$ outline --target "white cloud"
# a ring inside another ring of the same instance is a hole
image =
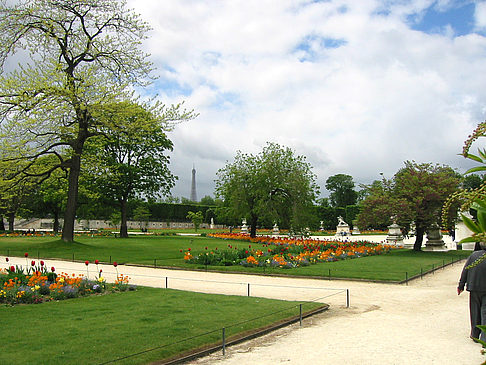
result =
[[[486,28],[486,2],[482,1],[484,2],[480,2],[476,3],[475,10],[475,24],[477,29],[482,29]]]
[[[461,169],[467,163],[458,156],[464,140],[477,123],[484,119],[486,92],[481,77],[486,71],[486,38],[477,34],[462,36],[427,34],[409,29],[406,20],[407,15],[418,14],[431,5],[432,1],[391,2],[385,15],[376,13],[386,3],[373,0],[315,2],[292,0],[202,1],[152,0],[129,2],[155,29],[146,45],[153,58],[158,73],[191,90],[187,97],[160,90],[165,102],[178,102],[186,98],[186,105],[201,114],[196,120],[180,125],[170,134],[175,146],[171,167],[181,178],[173,194],[189,197],[192,163],[197,164],[199,197],[213,192],[215,172],[240,149],[245,152],[258,153],[267,141],[275,141],[295,149],[297,153],[306,155],[313,166],[325,194],[324,181],[335,173],[347,173],[363,184],[379,177],[379,171],[392,176],[408,158],[423,162],[446,163]],[[476,25],[486,26],[486,3],[477,3],[476,8]],[[329,48],[325,40],[340,40]],[[439,5],[446,8],[450,3],[443,0]],[[311,39],[307,45],[301,42]]]

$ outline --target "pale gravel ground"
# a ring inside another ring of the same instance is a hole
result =
[[[293,300],[313,300],[327,296],[320,300],[331,305],[330,309],[324,313],[304,320],[304,326],[293,325],[265,336],[227,349],[225,358],[219,352],[190,363],[195,364],[357,364],[364,365],[395,364],[420,365],[424,364],[459,365],[481,364],[486,358],[480,352],[482,347],[469,339],[468,293],[457,296],[456,291],[457,283],[463,263],[459,263],[413,282],[408,286],[402,285],[304,279],[294,279],[171,270],[122,266],[118,266],[118,272],[130,276],[130,283],[164,288],[168,277],[169,288],[214,293],[246,295],[250,283],[251,296],[257,296]],[[82,263],[49,260],[45,260],[48,267],[55,266],[57,271],[86,273],[86,266]],[[116,272],[112,265],[99,265],[108,281],[114,281]],[[346,309],[346,293],[338,290],[342,288],[350,289],[351,307]],[[10,258],[10,263],[25,265],[25,258]],[[89,264],[90,277],[96,274],[96,265]],[[0,257],[1,267],[5,267],[5,257]]]

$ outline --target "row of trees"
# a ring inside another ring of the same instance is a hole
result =
[[[46,204],[52,204],[57,216],[59,210],[64,209],[63,241],[73,241],[74,223],[80,195],[102,197],[117,203],[120,208],[122,222],[126,221],[126,204],[129,198],[143,194],[164,194],[173,186],[175,178],[168,169],[168,158],[164,153],[173,147],[165,133],[174,123],[196,117],[192,111],[182,110],[181,105],[165,106],[155,102],[141,102],[133,97],[133,87],[147,85],[151,78],[152,65],[139,47],[150,27],[126,7],[124,1],[112,0],[57,1],[47,0],[20,0],[11,4],[3,1],[0,5],[0,25],[2,41],[0,45],[0,64],[2,71],[0,78],[0,198],[4,213],[12,220],[22,201],[34,190],[38,190]],[[7,67],[17,60],[11,58],[19,48],[26,50],[18,66],[11,69]],[[126,236],[126,224],[121,233]]]

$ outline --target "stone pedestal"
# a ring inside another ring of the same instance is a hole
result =
[[[248,233],[248,228],[246,219],[244,219],[242,220],[241,233]]]
[[[210,229],[214,229],[215,228],[214,223],[214,218],[211,218]]]
[[[277,224],[276,222],[273,227],[272,234],[272,235],[276,236],[280,234],[278,225]]]
[[[350,234],[350,230],[349,225],[341,218],[343,217],[338,217],[339,222],[336,228],[336,236],[346,236]]]
[[[386,239],[386,243],[392,245],[394,245],[398,247],[404,247],[403,236],[399,225],[395,223],[391,224],[393,225],[388,226],[389,231]]]
[[[462,250],[474,251],[475,243],[473,242],[465,242],[467,243],[462,243]]]
[[[427,231],[427,239],[424,250],[427,251],[447,251],[447,249],[445,243],[442,238],[442,233],[441,235],[440,227],[436,224],[432,224]]]

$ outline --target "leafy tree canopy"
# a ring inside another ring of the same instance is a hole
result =
[[[337,174],[328,178],[325,185],[327,190],[331,191],[329,198],[332,207],[345,207],[348,205],[352,205],[356,204],[357,199],[358,195],[354,188],[355,185],[352,176],[344,174]]]
[[[310,208],[315,201],[318,193],[315,176],[310,165],[303,156],[298,156],[289,148],[283,147],[275,143],[268,143],[259,155],[245,154],[238,150],[233,163],[229,163],[217,172],[216,195],[224,200],[225,205],[235,219],[246,217],[251,227],[250,235],[254,237],[256,233],[256,227],[259,221],[277,221],[280,226],[291,226],[295,228],[300,228],[306,225],[308,221]]]

